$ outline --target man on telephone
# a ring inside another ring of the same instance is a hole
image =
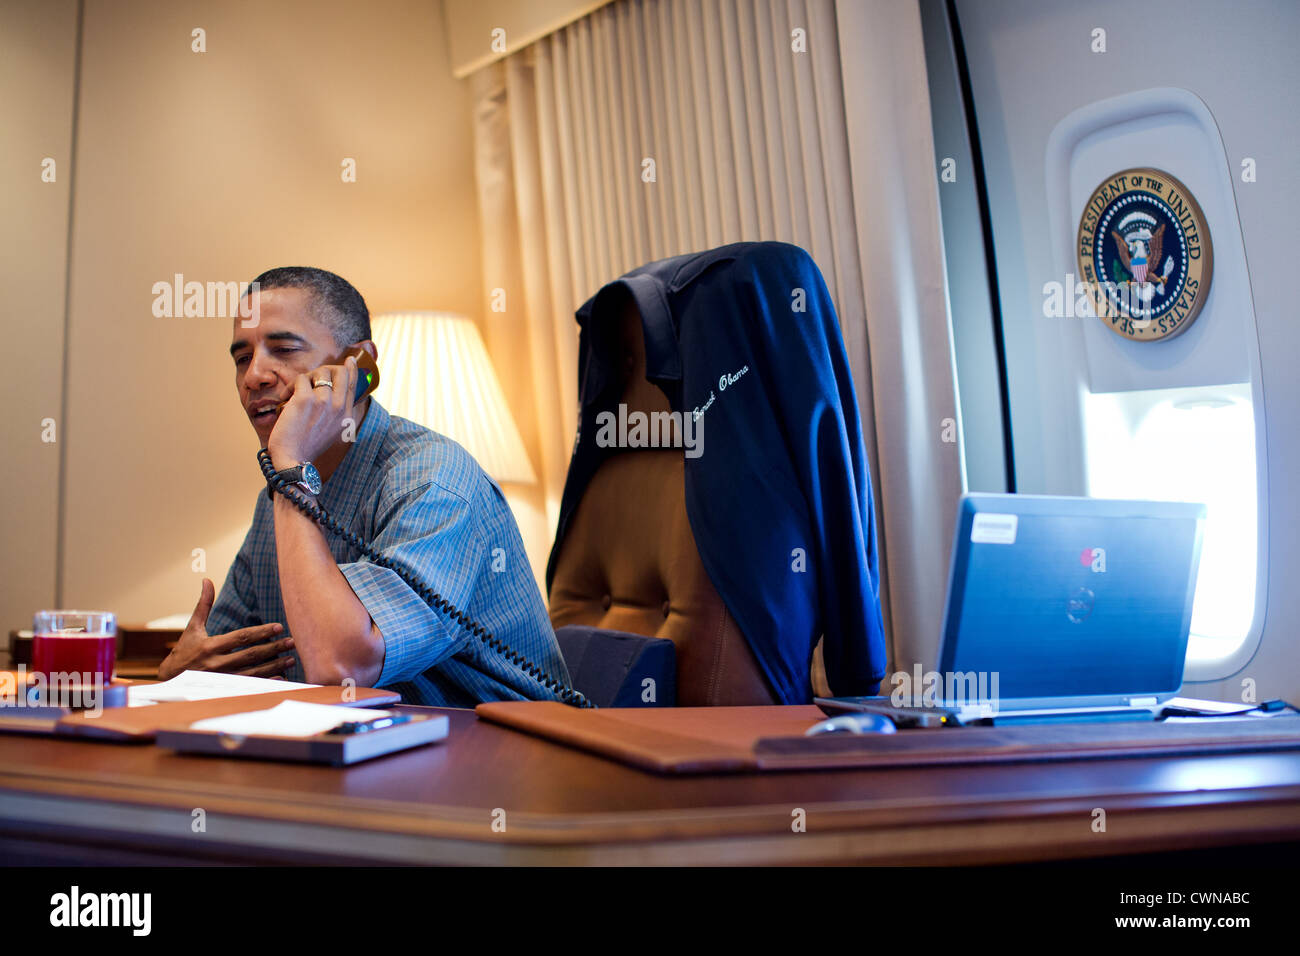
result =
[[[512,515],[499,488],[460,445],[417,424],[392,416],[368,394],[356,401],[359,353],[378,358],[365,301],[352,285],[333,273],[303,266],[264,271],[246,291],[256,323],[235,319],[231,351],[237,395],[279,479],[355,535],[352,542],[331,534],[280,491],[259,492],[250,529],[216,601],[211,580],[204,579],[198,603],[180,640],[159,669],[162,680],[188,669],[216,670],[326,684],[355,680],[357,686],[397,689],[409,703],[468,707],[486,700],[554,699],[570,680]],[[497,648],[431,606],[388,563],[399,566],[491,634]],[[382,554],[385,564],[365,559],[356,538]]]

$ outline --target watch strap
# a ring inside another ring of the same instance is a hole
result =
[[[300,464],[275,472],[274,478],[287,484],[294,485],[306,493],[312,493],[302,484],[304,472],[304,465]],[[268,480],[267,495],[273,501],[276,484]]]

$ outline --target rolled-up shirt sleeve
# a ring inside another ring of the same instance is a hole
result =
[[[382,504],[376,515],[374,538],[370,546],[462,611],[467,609],[487,553],[469,503],[465,498],[432,481]],[[394,571],[377,565],[363,556],[360,561],[340,564],[344,577],[375,623],[384,641],[385,655],[378,686],[387,686],[412,679],[455,654],[469,637],[465,629],[452,626]]]

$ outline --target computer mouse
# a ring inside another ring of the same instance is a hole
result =
[[[856,714],[845,714],[819,722],[811,727],[805,733],[806,737],[826,733],[844,732],[857,734],[872,733],[895,733],[897,729],[893,721],[884,715],[871,713],[860,713]]]

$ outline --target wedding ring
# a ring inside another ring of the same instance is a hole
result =
[[[333,389],[333,384],[331,380],[325,379],[312,381],[313,388],[318,387],[325,386]]]

